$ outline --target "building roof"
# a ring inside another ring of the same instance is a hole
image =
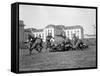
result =
[[[65,26],[63,25],[56,25],[56,28],[59,29],[65,29]]]
[[[79,28],[83,29],[83,27],[79,25],[71,26],[66,26],[66,27],[63,25],[55,25],[51,24],[45,27],[47,28],[52,27],[58,29],[72,29]]]
[[[55,25],[51,24],[48,25],[44,28],[50,28],[51,27],[55,28]]]
[[[37,29],[32,32],[42,32],[44,30],[42,29]]]
[[[32,28],[29,28],[25,29],[25,32],[42,32],[44,30],[42,29],[38,29]]]
[[[30,28],[26,28],[28,29],[24,29],[26,33],[27,32],[31,32],[32,29]]]
[[[49,25],[44,28],[47,28],[52,27],[58,29],[62,29],[66,27],[63,25],[57,25],[49,24]]]
[[[83,27],[79,25],[74,25],[76,26],[66,26],[65,30],[66,29],[72,29],[79,28],[83,29]]]

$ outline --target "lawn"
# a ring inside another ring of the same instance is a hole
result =
[[[89,48],[82,51],[80,50],[69,51],[63,52],[46,52],[46,50],[43,50],[42,53],[38,53],[34,50],[33,49],[33,54],[31,55],[28,54],[28,49],[20,49],[19,60],[19,70],[22,71],[37,70],[43,70],[58,69],[62,69],[77,68],[81,68],[92,67],[96,67],[96,47],[94,46],[90,46]]]

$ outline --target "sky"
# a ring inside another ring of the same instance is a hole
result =
[[[92,25],[96,26],[96,10],[94,9],[78,8],[64,7],[60,7],[44,6],[28,5],[19,5],[19,20],[23,20],[25,25],[26,25],[25,28],[29,28],[34,27],[32,28],[41,29],[46,27],[46,26],[50,24],[59,25],[71,26],[80,25],[82,26],[84,30],[84,34],[94,34],[94,29]]]

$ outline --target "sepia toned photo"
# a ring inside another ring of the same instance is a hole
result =
[[[19,50],[19,71],[35,71],[52,70],[77,69],[92,68],[96,68],[97,66],[97,54],[96,43],[97,45],[96,36],[96,31],[97,26],[96,21],[96,10],[95,8],[73,7],[69,6],[71,7],[50,6],[36,5],[26,5],[20,4],[19,7]]]

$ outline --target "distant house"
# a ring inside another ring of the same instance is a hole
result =
[[[81,39],[84,38],[84,34],[83,27],[79,26],[81,25],[78,25],[74,26],[67,26],[65,29],[66,36],[70,39],[72,39],[73,34],[74,34]]]
[[[35,37],[37,37],[41,36],[42,39],[44,39],[44,34],[43,29],[36,29],[38,30],[33,30],[32,33],[33,33]]]
[[[62,41],[62,39],[63,39],[61,35],[64,34],[63,28],[62,25],[53,25],[51,24],[47,26],[44,28],[44,34],[45,32],[44,38],[45,39],[48,34],[51,33],[51,34],[55,41]],[[45,41],[46,40],[44,40],[44,41]]]
[[[43,29],[38,29],[31,32],[36,36],[34,37],[42,36],[40,37],[44,40],[42,41],[46,41],[46,35],[47,37],[50,32],[51,34],[54,38],[54,27],[52,26],[48,26]]]

